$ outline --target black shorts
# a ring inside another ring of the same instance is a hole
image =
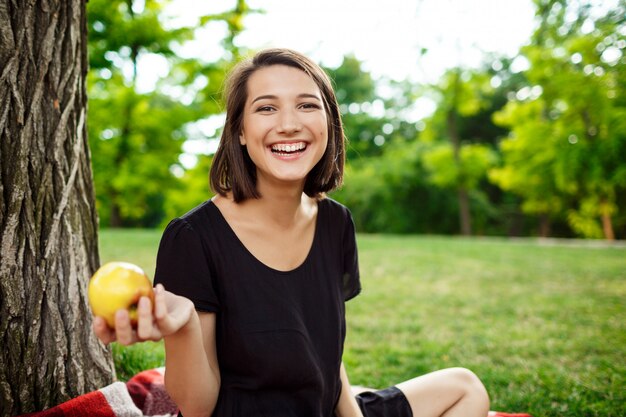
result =
[[[408,401],[402,392],[397,387],[393,386],[379,391],[363,392],[355,396],[356,400],[364,416],[365,417],[412,417],[413,414]]]

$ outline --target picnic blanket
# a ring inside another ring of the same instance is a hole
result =
[[[156,368],[138,373],[126,382],[118,381],[98,390],[79,396],[59,405],[40,412],[25,414],[19,417],[137,417],[173,417],[177,415],[178,411],[176,406],[167,393],[164,384],[164,368]],[[491,411],[488,417],[533,417],[528,414],[512,414]]]
[[[166,392],[164,384],[164,368],[156,368],[138,373],[126,382],[117,381],[103,388],[82,395],[56,406],[40,412],[23,415],[19,417],[138,417],[150,416],[169,417],[176,416],[178,412],[177,407]]]

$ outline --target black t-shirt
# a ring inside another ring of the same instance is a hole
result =
[[[172,221],[165,230],[158,253],[154,283],[162,283],[168,291],[188,297],[199,311],[216,312],[216,343],[221,379],[219,396],[213,417],[261,416],[332,417],[341,389],[339,373],[346,331],[344,302],[360,293],[359,273],[354,225],[348,209],[330,198],[319,200],[314,239],[307,257],[301,265],[290,271],[278,271],[260,262],[243,245],[213,202],[207,201],[182,217]]]

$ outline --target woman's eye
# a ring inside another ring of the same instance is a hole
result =
[[[269,112],[273,110],[273,107],[269,106],[262,106],[256,109],[258,110],[256,111],[261,112]]]
[[[320,107],[320,106],[314,103],[303,103],[301,106],[301,108],[308,109],[319,109]]]

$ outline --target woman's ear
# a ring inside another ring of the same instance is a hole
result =
[[[244,136],[243,133],[239,135],[239,140],[241,145],[244,146],[246,145],[246,141]]]

